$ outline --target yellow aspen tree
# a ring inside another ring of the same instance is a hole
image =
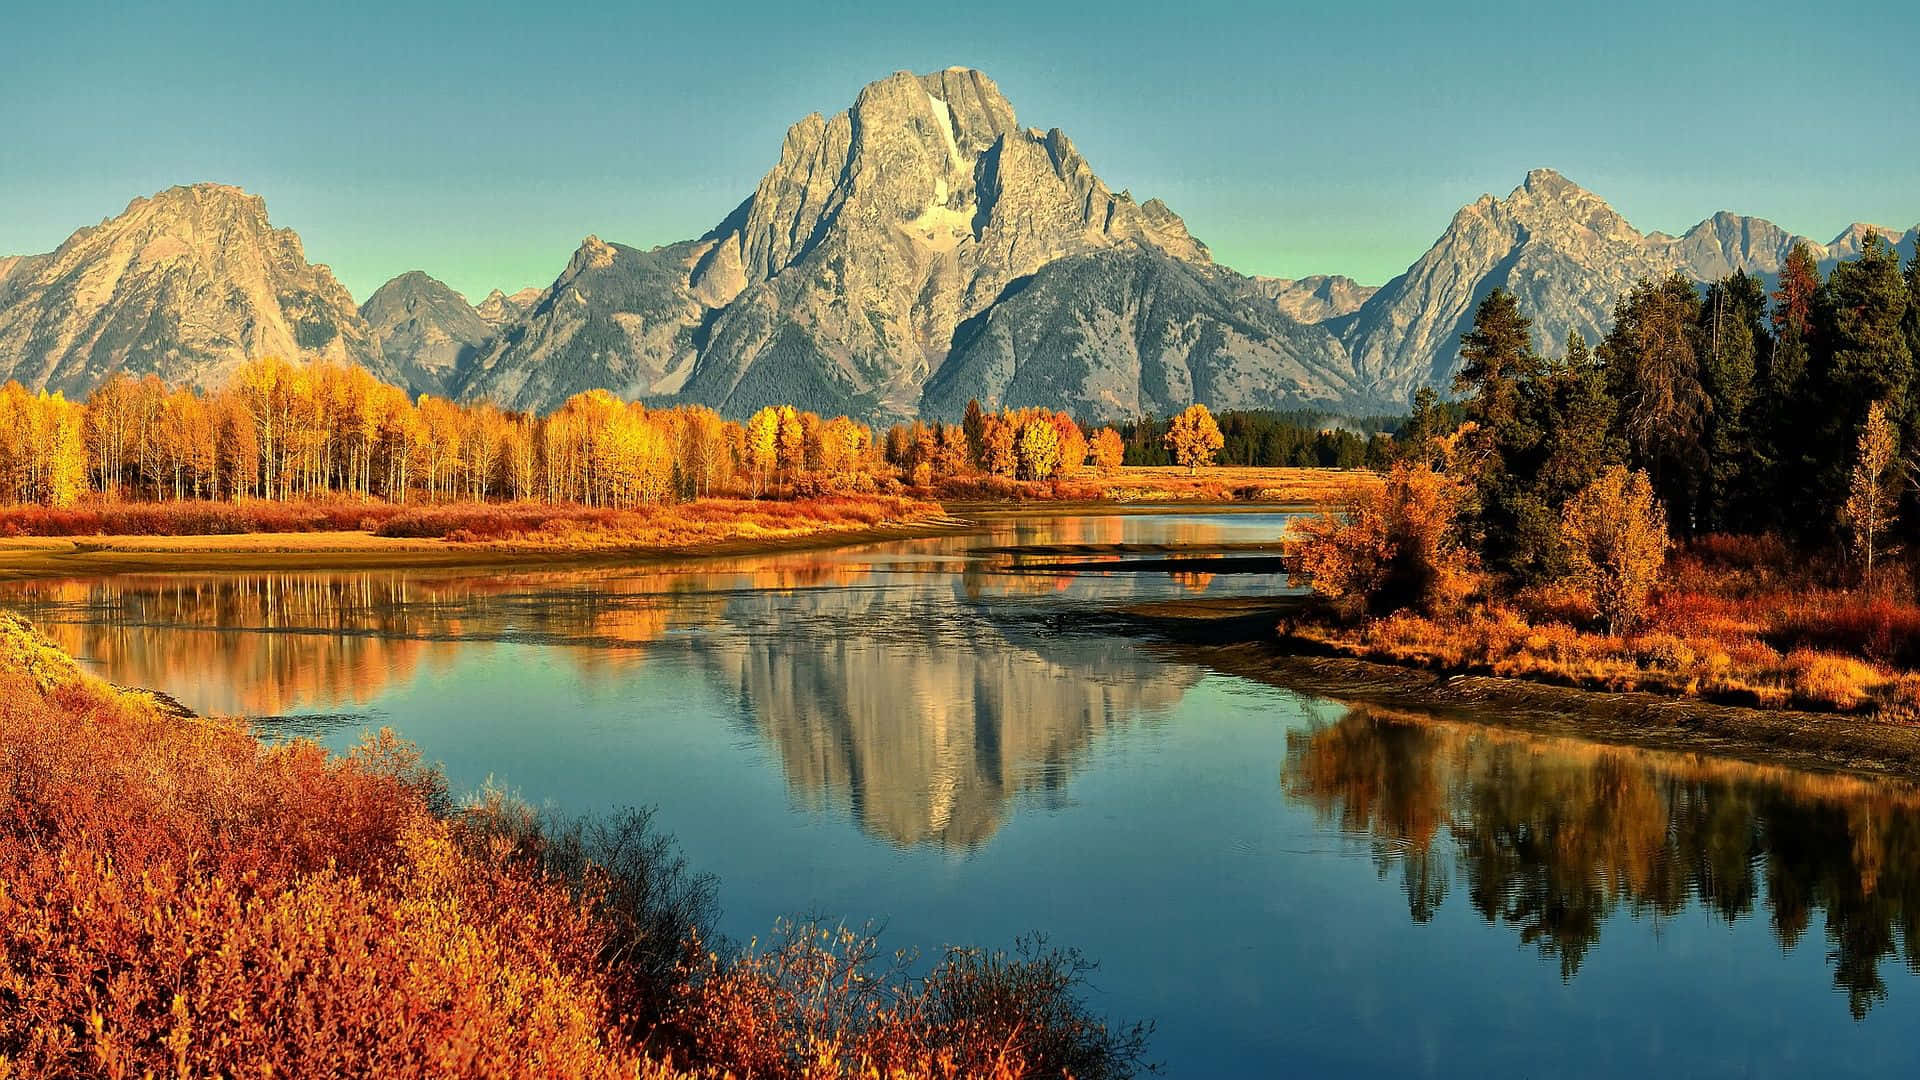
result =
[[[1195,403],[1172,419],[1164,443],[1173,453],[1177,463],[1188,468],[1191,476],[1198,468],[1212,465],[1215,454],[1224,446],[1224,438],[1210,410],[1203,404]]]

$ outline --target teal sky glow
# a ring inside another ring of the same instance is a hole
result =
[[[1227,265],[1256,274],[1343,273],[1376,285],[1399,272],[1435,239],[1456,209],[1485,191],[1504,196],[1532,166],[1551,166],[1608,199],[1640,228],[1679,231],[1720,208],[1760,215],[1824,241],[1856,219],[1905,228],[1920,218],[1920,7],[1909,2],[1797,4],[1432,5],[1381,0],[1370,5],[1113,2],[1079,5],[977,1],[961,5],[619,4],[584,1],[558,8],[522,3],[275,5],[69,3],[10,9],[0,39],[0,255],[50,251],[74,229],[120,212],[131,198],[177,183],[217,179],[264,195],[275,223],[299,230],[311,259],[329,264],[358,299],[401,271],[422,268],[476,300],[489,289],[548,284],[585,234],[644,247],[700,235],[736,206],[776,158],[784,129],[807,112],[843,109],[862,85],[895,70],[974,65],[993,75],[1028,125],[1064,128],[1109,184],[1166,200]]]

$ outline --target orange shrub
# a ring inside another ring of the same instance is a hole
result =
[[[920,980],[875,964],[871,938],[796,938],[773,950],[702,950],[703,881],[684,877],[667,841],[644,836],[646,818],[556,829],[498,795],[453,811],[440,775],[388,734],[338,758],[305,741],[266,747],[237,723],[185,715],[144,694],[116,690],[86,675],[14,615],[0,617],[0,878],[0,1077],[16,1078],[189,1076],[716,1077],[723,1075],[891,1080],[1131,1075],[1145,1031],[1105,1029],[1074,997],[1085,968],[1073,954],[1039,951],[1013,958],[964,951]]]

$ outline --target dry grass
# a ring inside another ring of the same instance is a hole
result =
[[[1174,466],[1126,466],[1108,474],[1089,467],[1067,478],[1035,482],[976,475],[943,481],[932,491],[940,499],[962,502],[1011,501],[1015,502],[1210,503],[1267,503],[1289,505],[1326,505],[1340,502],[1353,488],[1377,486],[1382,480],[1378,474],[1363,470],[1278,467],[1209,467],[1190,475],[1185,468]]]
[[[539,503],[471,504],[417,508],[391,517],[376,532],[386,538],[439,539],[461,543],[528,543],[560,549],[609,547],[684,548],[731,540],[780,539],[924,521],[941,515],[937,504],[895,496],[869,495],[835,495],[788,500],[712,499],[633,510],[615,510]]]
[[[99,502],[63,509],[19,505],[0,509],[0,537],[177,536],[371,531],[404,508],[377,500],[343,499],[281,502],[252,499],[233,502],[195,501],[159,502]]]
[[[1834,570],[1793,554],[1775,540],[1747,538],[1707,538],[1676,554],[1640,631],[1614,636],[1594,630],[1594,614],[1563,589],[1537,589],[1448,618],[1430,619],[1404,613],[1356,624],[1316,618],[1291,624],[1288,632],[1346,654],[1449,671],[1480,672],[1606,690],[1644,690],[1734,703],[1874,714],[1901,722],[1920,720],[1920,608],[1908,597],[1836,587]]]
[[[512,802],[492,797],[456,810],[438,773],[387,734],[340,758],[304,740],[266,747],[236,722],[185,716],[90,678],[14,615],[0,615],[0,915],[0,1078],[188,1076],[709,1077],[744,1075],[790,1080],[1130,1075],[1140,1047],[1128,1031],[1109,1033],[1074,998],[1085,968],[1071,954],[1045,951],[1008,956],[962,950],[917,981],[879,963],[870,934],[829,935],[809,927],[742,954],[707,950],[670,850],[627,831],[553,832]]]

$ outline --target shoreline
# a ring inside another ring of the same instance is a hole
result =
[[[1249,514],[1309,511],[1312,504],[1166,500],[1162,501],[944,502],[942,515],[857,529],[831,529],[788,536],[727,538],[680,546],[613,545],[597,547],[569,547],[530,541],[463,542],[383,537],[364,531],[314,531],[310,532],[0,538],[0,579],[127,573],[317,570],[434,569],[643,565],[684,560],[797,552],[946,535],[978,527],[983,521],[1068,514],[1143,515],[1188,513]]]
[[[977,527],[974,520],[945,515],[857,529],[834,529],[777,537],[737,537],[679,546],[639,546],[570,547],[515,541],[465,543],[441,540],[384,538],[365,532],[251,533],[185,536],[28,537],[0,540],[0,578],[12,579],[133,573],[317,570],[436,569],[642,565],[723,557],[796,552],[943,535]]]
[[[1869,720],[1847,714],[1733,705],[1643,691],[1602,691],[1503,676],[1446,673],[1423,668],[1341,656],[1277,635],[1275,624],[1299,600],[1273,597],[1265,600],[1176,600],[1128,608],[1117,615],[1120,623],[1143,631],[1178,658],[1224,673],[1346,703],[1414,709],[1485,725],[1620,745],[1708,755],[1809,770],[1920,779],[1920,727]]]

